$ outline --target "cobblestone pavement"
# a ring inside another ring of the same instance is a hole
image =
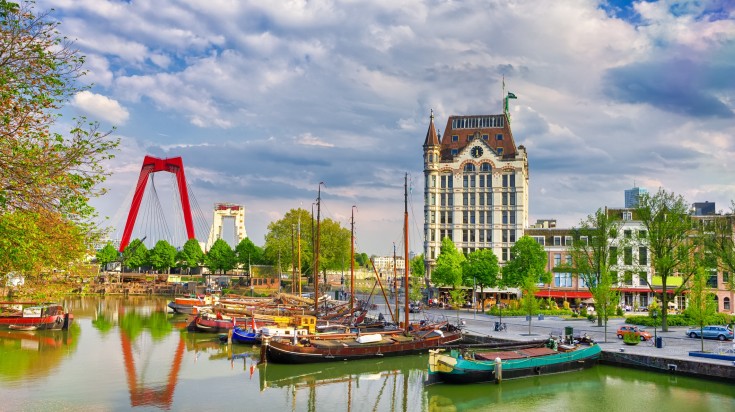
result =
[[[657,328],[655,332],[657,336],[662,338],[663,348],[656,348],[652,342],[642,342],[637,345],[624,345],[622,339],[617,338],[616,332],[619,326],[624,324],[624,319],[618,318],[609,321],[606,329],[588,320],[570,320],[557,317],[546,317],[541,321],[536,316],[532,318],[529,335],[529,323],[525,317],[502,317],[502,321],[507,324],[507,331],[498,332],[494,331],[495,322],[501,320],[497,317],[465,310],[458,311],[452,310],[430,309],[425,311],[426,316],[433,317],[445,316],[451,320],[457,321],[457,318],[465,323],[464,330],[470,333],[514,340],[529,340],[543,338],[552,333],[556,336],[563,334],[566,327],[572,327],[574,336],[588,335],[600,345],[603,351],[618,351],[622,348],[625,352],[660,357],[735,366],[735,362],[690,356],[689,351],[700,351],[702,347],[702,340],[689,338],[685,334],[686,327],[670,327],[666,333]],[[735,343],[731,341],[704,340],[704,351],[723,354],[727,351],[735,351]],[[423,314],[411,314],[416,319],[421,319]],[[653,328],[646,328],[651,334],[655,334]]]

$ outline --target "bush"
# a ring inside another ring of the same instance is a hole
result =
[[[623,308],[619,306],[617,306],[616,311],[616,316],[623,316],[624,314]]]
[[[639,333],[634,333],[631,332],[623,334],[623,339],[624,343],[629,344],[635,345],[639,343],[640,343],[640,337]]]

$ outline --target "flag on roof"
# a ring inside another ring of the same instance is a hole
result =
[[[507,97],[507,98],[512,99],[517,99],[517,97],[514,93],[510,92],[508,92]]]

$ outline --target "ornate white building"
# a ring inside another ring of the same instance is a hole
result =
[[[479,249],[492,249],[501,263],[510,259],[510,249],[528,225],[528,188],[529,180],[527,154],[524,146],[516,146],[507,114],[491,115],[449,116],[443,137],[435,130],[433,110],[423,148],[425,184],[424,194],[425,229],[424,253],[428,276],[440,250],[441,240],[448,236],[464,254]]]

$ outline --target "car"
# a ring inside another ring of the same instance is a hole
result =
[[[733,340],[734,336],[733,330],[726,326],[713,325],[709,325],[702,328],[696,327],[687,329],[685,334],[691,338],[698,338],[700,337],[712,339],[717,339],[721,341],[728,340]]]
[[[420,313],[422,308],[422,307],[421,303],[417,302],[413,302],[409,304],[409,312],[412,313]]]
[[[629,325],[622,325],[617,331],[617,336],[619,339],[623,339],[624,335],[631,333],[638,334],[641,341],[646,341],[652,339],[652,335],[647,331],[637,326]]]

